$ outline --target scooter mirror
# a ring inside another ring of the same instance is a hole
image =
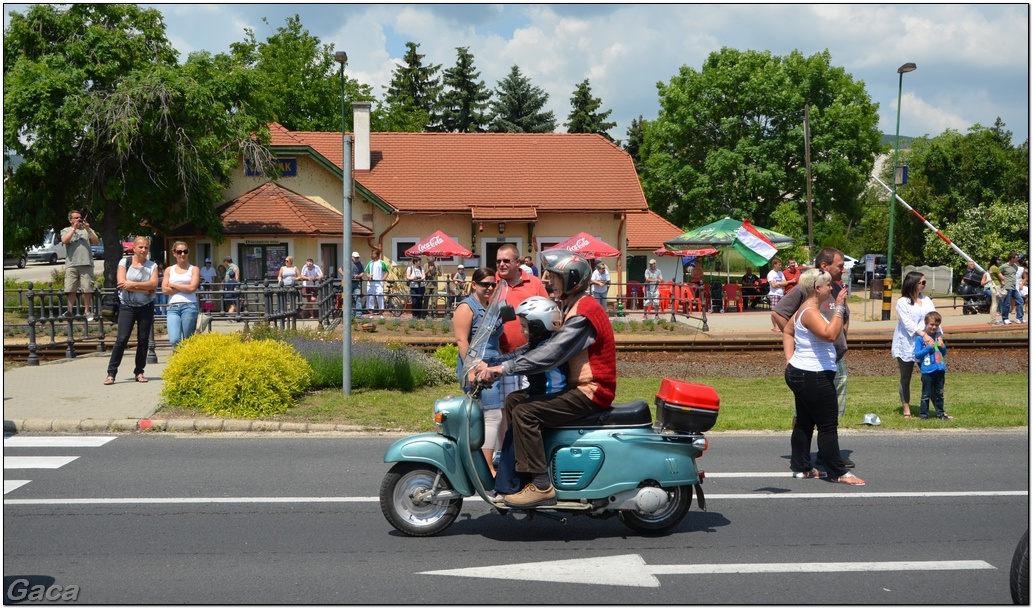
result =
[[[504,305],[500,307],[500,320],[503,322],[508,322],[513,321],[517,319],[514,308],[510,305]]]

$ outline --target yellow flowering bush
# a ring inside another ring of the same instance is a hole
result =
[[[279,341],[270,340],[242,342],[239,335],[205,333],[192,336],[178,345],[164,370],[162,395],[170,406],[200,408],[208,415],[235,418],[253,418],[278,414],[296,405],[296,400],[310,387],[312,370],[307,361],[291,346]]]

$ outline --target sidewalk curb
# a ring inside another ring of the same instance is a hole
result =
[[[95,419],[77,420],[73,419],[26,419],[22,420],[4,420],[4,434],[51,432],[58,433],[121,433],[144,432],[247,432],[315,433],[373,433],[358,425],[306,423],[237,419],[118,419],[111,420]]]

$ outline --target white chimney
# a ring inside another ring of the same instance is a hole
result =
[[[371,101],[352,102],[354,114],[354,171],[370,171],[371,146],[370,141],[371,121],[370,117]]]

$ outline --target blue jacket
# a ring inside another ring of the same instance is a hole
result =
[[[923,337],[916,334],[914,351],[916,360],[920,365],[920,369],[923,374],[927,374],[939,370],[946,371],[945,361],[946,351],[946,346],[940,347],[935,343],[931,346],[925,346]],[[943,334],[939,332],[932,338],[935,340]]]

